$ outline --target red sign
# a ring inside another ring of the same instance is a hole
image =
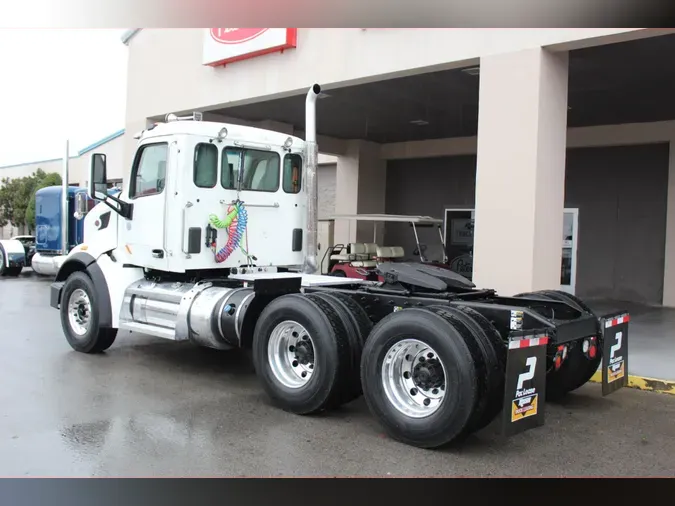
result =
[[[264,33],[269,28],[211,28],[210,33],[213,39],[217,42],[225,44],[239,44],[253,39]]]
[[[233,62],[276,52],[282,52],[287,49],[295,48],[297,43],[297,28],[211,28],[205,30],[203,58],[202,64],[212,66],[218,66]]]

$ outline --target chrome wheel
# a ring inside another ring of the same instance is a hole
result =
[[[68,318],[69,324],[73,332],[79,336],[83,336],[88,331],[91,319],[91,303],[89,297],[84,290],[78,288],[71,293],[68,303]]]
[[[426,417],[436,412],[441,405],[445,395],[445,369],[436,352],[426,344],[416,339],[405,339],[393,345],[388,351],[383,362],[381,378],[385,393],[389,401],[394,408],[405,415],[414,418],[421,418]]]
[[[268,344],[268,361],[272,372],[278,381],[288,388],[299,388],[305,385],[310,379],[314,371],[315,357],[314,345],[308,332],[302,325],[293,321],[285,321],[280,323],[272,330]]]

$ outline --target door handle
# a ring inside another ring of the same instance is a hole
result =
[[[152,249],[152,254],[153,258],[157,258],[159,259],[164,258],[164,251],[159,249],[154,249],[153,251]]]
[[[185,231],[186,221],[187,209],[193,206],[192,202],[188,201],[185,205],[182,212],[182,216],[181,239],[181,248],[182,252],[186,255],[186,258],[190,258],[190,254],[186,251],[185,244]]]

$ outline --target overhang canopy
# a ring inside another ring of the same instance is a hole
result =
[[[362,139],[380,143],[387,143],[442,138],[475,136],[477,132],[478,112],[479,73],[475,67],[434,72],[334,89],[326,88],[317,104],[317,126],[319,134],[340,139]],[[675,65],[675,35],[664,35],[570,51],[568,127],[578,127],[627,123],[662,121],[675,119]],[[247,121],[270,120],[292,125],[299,132],[304,131],[304,94],[290,97],[210,111]]]

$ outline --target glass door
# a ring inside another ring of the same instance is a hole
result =
[[[473,246],[474,228],[473,228],[475,213],[473,209],[445,209],[444,241],[446,248],[446,253],[451,270],[471,280],[473,273]]]
[[[575,294],[577,254],[578,226],[578,208],[569,208],[564,210],[563,219],[562,253],[561,284],[560,289],[571,294]]]
[[[472,280],[473,268],[473,252],[474,242],[473,227],[475,216],[474,209],[445,209],[444,241],[446,246],[446,253],[452,270]],[[563,215],[562,260],[561,268],[560,289],[571,294],[575,294],[577,253],[578,221],[578,208],[565,208]]]

